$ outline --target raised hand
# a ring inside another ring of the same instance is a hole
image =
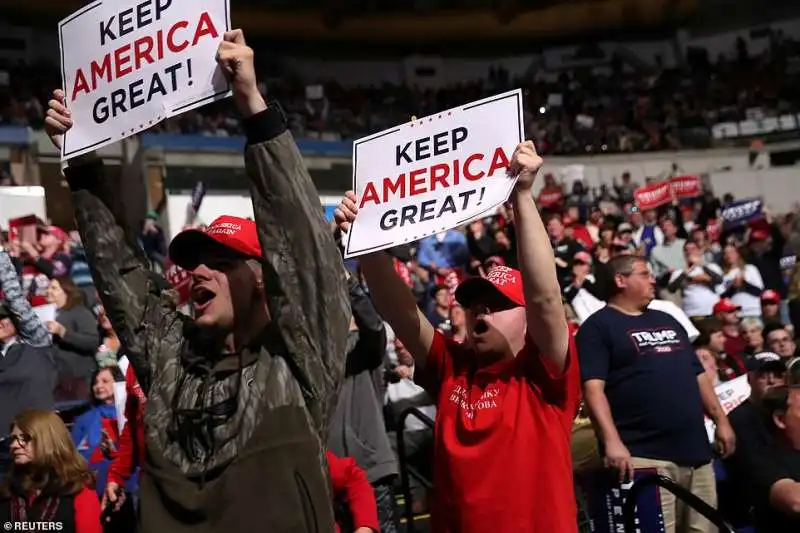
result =
[[[347,191],[341,202],[334,212],[334,219],[338,228],[343,232],[348,232],[358,213],[358,209],[356,203],[356,197],[354,191]]]
[[[62,146],[63,135],[72,127],[73,123],[70,110],[65,106],[65,93],[60,89],[56,89],[53,93],[52,98],[48,103],[48,108],[45,120],[45,129],[53,145],[60,151]]]
[[[254,51],[246,44],[243,31],[239,28],[225,33],[218,49],[217,60],[233,87],[234,97],[239,110],[245,117],[250,116],[266,109],[266,103],[258,89],[257,81],[254,64]]]
[[[536,151],[535,144],[531,141],[526,141],[518,145],[512,157],[509,167],[511,175],[519,177],[515,188],[519,190],[530,190],[534,183],[539,170],[543,164],[543,160]]]

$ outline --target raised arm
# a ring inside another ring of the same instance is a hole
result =
[[[225,33],[218,55],[221,66],[228,72],[234,88],[234,99],[243,117],[247,140],[245,163],[265,268],[264,276],[269,310],[273,321],[278,326],[286,349],[284,353],[309,403],[309,408],[322,435],[326,435],[327,421],[336,404],[336,395],[344,375],[347,337],[351,316],[344,266],[329,225],[324,219],[319,197],[291,133],[287,131],[285,117],[277,105],[267,106],[257,87],[253,62],[253,52],[245,43],[241,30]]]
[[[544,356],[548,358],[560,369],[564,368],[568,351],[569,335],[554,261],[550,260],[554,255],[550,241],[539,212],[535,204],[531,190],[536,174],[544,161],[538,155],[532,142],[527,140],[518,147],[512,160],[511,171],[517,173],[519,179],[512,195],[513,201],[519,264],[522,277],[526,304],[528,335]]]
[[[354,320],[358,328],[358,340],[353,349],[349,351],[346,364],[346,376],[354,375],[366,370],[372,371],[382,366],[386,343],[386,329],[382,318],[378,313],[363,287],[355,277],[348,277],[348,283],[351,306]]]
[[[52,344],[51,336],[31,306],[22,289],[16,268],[7,252],[0,245],[0,287],[4,295],[4,302],[10,313],[19,338],[25,343],[34,346],[48,346]]]
[[[126,348],[142,385],[147,391],[153,361],[148,360],[145,331],[148,327],[160,326],[169,315],[178,316],[161,297],[159,290],[151,281],[147,262],[137,240],[136,233],[128,226],[123,209],[123,198],[119,180],[104,176],[102,161],[95,156],[70,159],[64,171],[71,190],[75,218],[95,285],[107,314],[121,342]],[[47,111],[46,127],[54,145],[60,147],[63,134],[72,126],[72,120],[64,104],[64,91],[56,91]]]
[[[379,313],[391,327],[395,334],[414,358],[416,368],[421,369],[425,367],[434,340],[435,330],[419,308],[412,291],[395,270],[392,257],[383,251],[361,256],[359,264],[370,290],[370,298]],[[348,232],[358,213],[356,197],[352,191],[348,191],[335,212],[335,217],[338,227],[344,232]]]

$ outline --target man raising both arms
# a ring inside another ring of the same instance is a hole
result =
[[[448,340],[434,329],[418,308],[412,292],[394,270],[391,257],[381,252],[359,258],[374,304],[415,359],[417,376],[437,403],[435,482],[431,529],[436,533],[466,533],[491,531],[499,533],[572,533],[577,531],[570,447],[571,426],[579,404],[580,382],[574,345],[567,327],[549,238],[530,191],[542,161],[530,140],[517,146],[509,171],[520,178],[512,194],[521,272],[507,267],[494,267],[485,278],[470,278],[457,287],[456,298],[467,312],[468,338],[462,346]],[[349,191],[334,214],[341,231],[348,231],[357,214],[357,198]]]

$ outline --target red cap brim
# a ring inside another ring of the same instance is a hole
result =
[[[476,276],[463,281],[457,288],[455,294],[456,301],[464,307],[468,307],[482,295],[491,292],[498,293],[516,305],[525,306],[524,302],[519,302],[517,297],[503,290],[486,279],[481,277]]]
[[[169,258],[176,265],[187,270],[192,270],[201,264],[205,262],[206,258],[212,257],[216,258],[225,257],[249,258],[250,257],[218,241],[203,231],[195,229],[191,229],[178,233],[169,245]]]

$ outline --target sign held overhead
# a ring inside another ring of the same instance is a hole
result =
[[[350,231],[345,249],[345,257],[349,258],[413,241],[462,225],[485,215],[507,200],[517,180],[507,175],[507,168],[517,145],[524,140],[521,90],[515,90],[410,122],[356,141],[353,146],[354,190],[358,199],[359,214]]]
[[[62,159],[68,159],[102,147],[144,130],[163,120],[230,95],[230,88],[214,57],[225,32],[230,30],[229,0],[194,0],[190,3],[171,0],[118,1],[98,0],[85,6],[59,23],[62,81],[66,96],[66,104],[72,113],[75,125],[63,138]]]

